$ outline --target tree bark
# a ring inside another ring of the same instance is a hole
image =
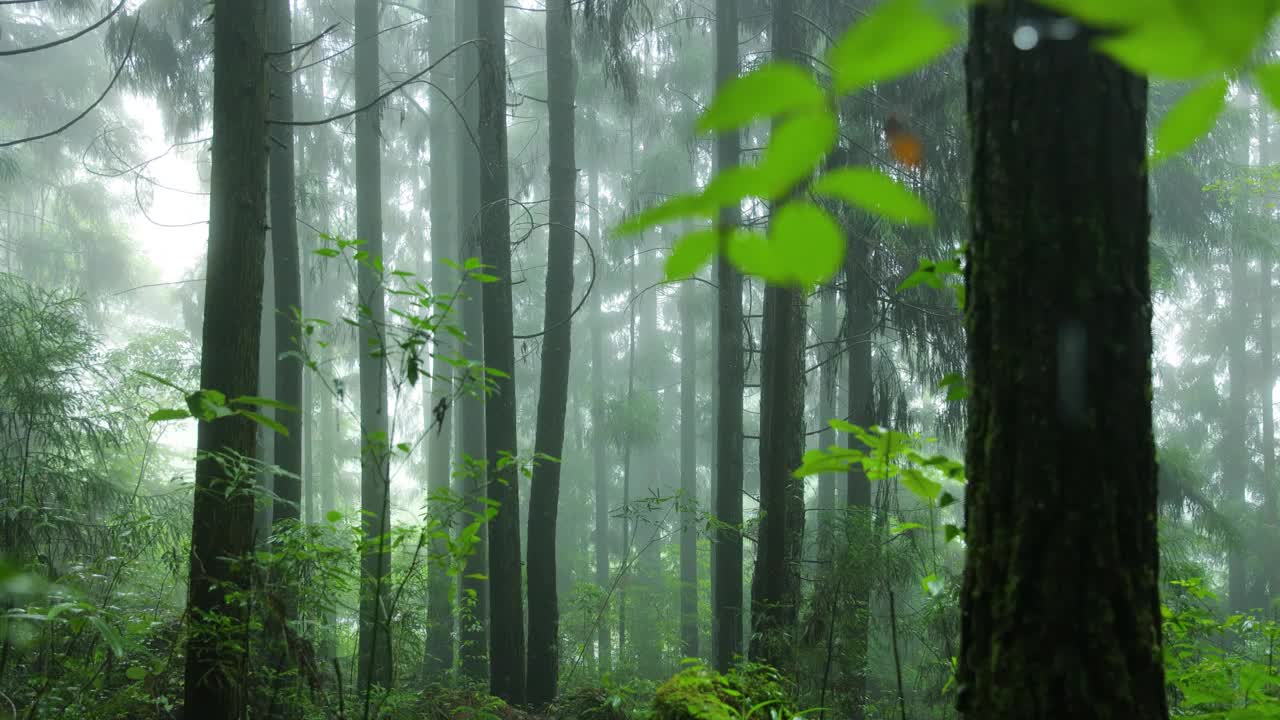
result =
[[[488,635],[490,587],[487,578],[489,570],[488,550],[489,524],[481,525],[465,571],[460,574],[460,669],[464,677],[477,682],[488,680]],[[459,435],[457,445],[468,511],[467,523],[484,515],[487,490],[485,472],[481,466],[486,457],[486,410],[483,398],[467,393],[460,400],[458,410]],[[480,155],[477,147],[459,131],[457,144],[458,182],[459,262],[480,257]],[[462,113],[458,124],[475,129],[479,120],[479,93],[475,83],[479,68],[478,51],[473,44],[456,52],[455,102]],[[461,323],[467,342],[466,357],[481,364],[484,358],[484,322],[481,284],[472,280],[464,286],[460,307]],[[477,6],[475,2],[455,3],[455,44],[477,39]],[[482,375],[468,380],[474,384],[483,379]]]
[[[458,235],[454,188],[456,165],[454,154],[454,112],[443,96],[432,95],[429,111],[431,276],[429,285],[433,293],[448,295],[454,292],[450,263],[457,255],[454,240]],[[458,350],[449,332],[437,332],[434,338],[434,356],[429,386],[424,386],[424,427],[428,434],[426,446],[428,504],[432,519],[445,523],[443,530],[452,534],[454,524],[450,516],[451,445],[453,426],[450,399],[453,379],[450,365],[441,358]],[[453,620],[450,575],[440,561],[428,566],[427,635],[423,670],[427,681],[447,676],[453,665]],[[439,63],[429,76],[438,88],[448,88],[453,67],[440,59],[453,47],[453,23],[445,21],[454,11],[452,0],[433,0],[427,50],[431,63]],[[434,559],[448,556],[448,541],[443,536],[431,540],[430,553]],[[455,323],[457,318],[449,317],[444,322]]]
[[[612,670],[612,637],[607,610],[607,595],[610,589],[609,530],[609,516],[608,493],[611,475],[606,458],[606,438],[602,427],[606,412],[604,389],[606,381],[604,350],[609,335],[604,316],[604,292],[598,292],[592,334],[592,388],[591,392],[592,414],[592,451],[594,480],[595,554],[595,580],[605,599],[597,629],[597,655],[599,670],[602,675]],[[589,171],[588,201],[590,206],[589,223],[589,235],[593,248],[599,249],[600,228],[598,204],[599,200],[598,169],[593,161]]]
[[[257,387],[265,239],[267,144],[266,130],[267,88],[265,61],[266,3],[262,0],[234,0],[214,17],[214,98],[209,240],[202,337],[201,388],[222,392],[229,398],[253,394]],[[236,589],[248,590],[248,566],[240,561],[252,548],[253,495],[247,489],[253,477],[233,477],[214,455],[230,453],[252,458],[256,453],[256,426],[246,418],[234,416],[198,423],[196,471],[187,609],[189,627],[185,658],[185,706],[191,716],[216,720],[239,718],[245,706],[243,690],[247,679],[244,655],[226,644],[220,632],[224,618],[237,627],[249,621],[243,605],[234,597]]]
[[[804,447],[804,401],[806,328],[806,311],[804,293],[797,288],[768,285],[765,290],[761,352],[760,477],[760,518],[755,570],[752,583],[752,633],[750,653],[753,660],[766,663],[786,672],[793,667],[800,595],[799,563],[802,545],[804,517],[804,484],[792,474],[801,465]],[[774,61],[796,60],[801,49],[792,0],[774,0],[772,11],[772,49]]]
[[[1151,410],[1151,307],[1148,248],[1149,218],[1146,168],[1146,83],[1095,50],[1090,30],[1021,51],[1009,41],[1009,28],[1021,22],[1048,27],[1060,18],[1032,2],[1014,0],[972,9],[967,79],[973,159],[966,275],[969,358],[966,513],[968,554],[961,597],[962,635],[957,681],[959,710],[967,718],[1167,718],[1158,591],[1157,486]]]
[[[712,546],[712,558],[713,666],[720,671],[727,671],[742,650],[743,568],[741,532],[743,475],[743,381],[742,280],[723,252],[716,259],[718,295],[717,376],[719,385],[715,411],[716,453],[716,472],[713,503],[715,515],[722,525],[715,530]],[[739,76],[737,0],[716,0],[716,62],[715,77],[717,88]],[[717,174],[739,165],[740,135],[735,130],[717,136],[714,161]],[[740,221],[740,208],[723,209],[719,218],[719,227],[725,240]]]
[[[361,319],[358,332],[361,432],[361,497],[363,538],[357,676],[357,690],[365,694],[374,687],[389,688],[392,680],[391,641],[388,613],[390,561],[389,529],[389,457],[390,439],[388,435],[385,298],[381,280],[368,263],[361,263],[356,277]],[[357,234],[370,258],[380,261],[383,255],[382,221],[380,107],[376,105],[356,115],[356,158]],[[355,78],[357,102],[366,105],[379,94],[378,0],[355,0]]]
[[[556,582],[556,531],[561,465],[559,461],[563,453],[571,350],[571,314],[573,301],[576,200],[576,168],[574,146],[574,77],[571,6],[569,0],[547,0],[546,27],[550,183],[548,245],[542,360],[537,410],[534,464],[530,494],[528,537],[529,646],[527,659],[528,701],[534,708],[547,705],[556,697],[559,663],[559,612]],[[557,459],[552,461],[537,459],[545,456]]]
[[[486,418],[488,496],[498,502],[498,514],[491,524],[489,542],[490,616],[489,651],[491,692],[509,703],[521,706],[526,700],[525,639],[519,521],[519,475],[514,461],[517,451],[511,258],[509,230],[506,106],[505,10],[502,0],[476,0],[479,47],[479,142],[483,164],[480,187],[480,232],[482,259],[497,280],[484,285],[482,292],[484,323],[484,355],[486,368],[501,374],[493,376],[494,390],[487,399]]]
[[[699,289],[690,279],[681,286],[679,298],[681,395],[680,428],[680,604],[681,650],[684,658],[699,657],[697,525],[697,404],[697,332],[693,316],[694,302],[693,293]]]

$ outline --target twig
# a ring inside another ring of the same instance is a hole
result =
[[[29,142],[45,139],[60,133],[79,122],[98,106],[106,97],[114,86],[131,57],[138,27],[140,21],[140,17],[135,21],[126,53],[107,86],[95,101],[75,117],[63,125],[49,132],[9,141],[0,142],[0,148],[10,147]]]
[[[70,42],[98,28],[117,14],[124,6],[126,0],[121,0],[108,14],[89,26],[69,36],[39,45],[11,50],[0,50],[0,56],[13,56],[41,51]]]
[[[324,118],[313,120],[301,120],[287,121],[268,119],[268,123],[273,125],[296,126],[314,126],[327,124],[356,115],[375,106],[387,98],[425,75],[453,54],[470,44],[477,44],[479,40],[468,40],[458,45],[429,65],[376,97],[367,103],[342,113]]]
[[[897,690],[901,716],[901,720],[906,720],[905,696],[903,687],[902,670],[897,637],[897,625],[894,592],[890,589],[888,593],[891,625],[891,635],[896,675]]]
[[[334,31],[339,27],[339,23],[334,23],[311,39],[299,44],[297,44],[286,50],[268,52],[267,57],[276,57],[285,56],[306,48],[317,42]]]

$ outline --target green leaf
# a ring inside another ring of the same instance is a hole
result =
[[[939,388],[945,388],[947,391],[946,401],[958,401],[967,398],[968,394],[967,385],[963,376],[957,373],[947,373],[939,383]]]
[[[762,278],[775,285],[804,287],[829,280],[840,268],[844,259],[845,241],[839,227],[826,211],[807,201],[788,203],[776,211],[767,236],[762,236],[757,233],[740,233],[731,237],[728,247],[729,259],[742,271]]]
[[[940,495],[937,503],[939,508],[946,508],[958,501],[953,495],[946,491],[943,491]]]
[[[849,30],[834,47],[828,59],[834,74],[834,85],[837,93],[846,94],[878,82],[889,80],[918,69],[944,53],[959,41],[959,33],[929,10],[922,0],[887,0]]]
[[[113,628],[101,617],[97,615],[88,615],[89,622],[95,626],[103,640],[116,656],[120,657],[124,655],[124,650],[123,641],[118,631]]]
[[[239,410],[237,413],[284,436],[289,436],[289,431],[284,425],[272,419],[258,413],[246,410]]]
[[[828,172],[818,179],[812,188],[814,193],[834,198],[895,222],[919,225],[932,225],[933,219],[931,211],[916,195],[883,173],[868,167],[845,167]]]
[[[718,230],[712,229],[704,229],[688,233],[678,239],[665,263],[665,276],[667,280],[674,280],[693,276],[715,253],[720,239]]]
[[[942,593],[944,589],[943,581],[934,574],[930,574],[922,579],[922,589],[931,596],[935,597]]]
[[[945,524],[944,527],[945,542],[950,542],[958,537],[963,537],[963,530],[952,524]],[[948,495],[943,495],[946,497],[951,497]]]
[[[1254,77],[1262,94],[1275,110],[1280,110],[1280,64],[1267,64],[1254,69]]]
[[[1158,162],[1183,151],[1212,129],[1225,105],[1228,85],[1224,78],[1203,84],[1187,93],[1165,115],[1155,132],[1153,162]]]
[[[126,670],[125,675],[127,679],[135,681],[140,681],[146,678],[147,674],[147,670],[144,667],[136,666],[131,666]]]
[[[685,194],[672,197],[660,204],[632,216],[615,228],[614,235],[620,237],[639,233],[649,228],[676,220],[694,217],[712,217],[717,209],[713,203],[709,203],[701,194]]]
[[[331,523],[336,523],[341,520],[343,516],[341,512],[334,510],[330,510],[325,516],[326,520]]]
[[[319,248],[312,251],[315,255],[323,257],[335,257],[340,255],[340,251],[332,248]]]
[[[1227,71],[1233,65],[1208,47],[1202,34],[1176,17],[1169,17],[1146,21],[1127,32],[1106,37],[1098,42],[1100,48],[1120,63],[1139,74],[1153,75],[1176,80],[1194,79],[1211,73]]]
[[[794,185],[810,176],[820,166],[827,154],[837,141],[838,129],[836,119],[829,111],[806,113],[792,117],[779,124],[772,134],[758,169],[768,187],[766,198],[771,199],[780,198],[792,189]]]
[[[276,400],[268,398],[256,396],[240,396],[229,401],[229,404],[251,405],[284,410],[290,412],[298,412],[298,408]]]
[[[940,484],[928,478],[921,472],[912,468],[906,468],[902,474],[902,485],[910,492],[923,500],[932,501],[938,496],[942,489]]]
[[[767,64],[727,83],[717,92],[711,104],[698,120],[698,130],[702,132],[731,130],[742,127],[759,118],[822,107],[827,101],[826,95],[817,84],[808,70],[791,63],[776,62]]]
[[[191,415],[187,410],[176,408],[167,408],[154,411],[146,418],[150,422],[159,422],[189,418]]]
[[[140,371],[134,371],[139,375],[165,386],[178,391],[185,396],[187,393],[185,389],[179,387],[171,381],[157,375],[147,372],[138,370]]]
[[[890,534],[895,535],[917,529],[922,529],[926,528],[923,524],[912,522],[894,524],[890,529]]]
[[[853,434],[862,430],[861,428],[842,419],[837,418],[833,418],[828,421],[830,426],[835,430],[841,432]]]

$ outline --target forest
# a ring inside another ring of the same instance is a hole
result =
[[[0,718],[186,720],[1034,720],[1280,720],[1280,481],[1276,447],[1280,134],[1280,3],[1273,0],[0,0]]]

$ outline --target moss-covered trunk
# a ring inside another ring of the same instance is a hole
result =
[[[966,319],[970,348],[967,454],[966,534],[969,550],[962,596],[962,647],[958,677],[960,710],[968,718],[1166,718],[1157,580],[1156,474],[1151,411],[1151,305],[1148,266],[1149,213],[1145,164],[1146,83],[1094,51],[1088,31],[1067,39],[1045,38],[1034,49],[1021,51],[1010,42],[1010,28],[1021,22],[1048,28],[1057,18],[1030,2],[1013,1],[973,9],[967,67],[973,162]]]

